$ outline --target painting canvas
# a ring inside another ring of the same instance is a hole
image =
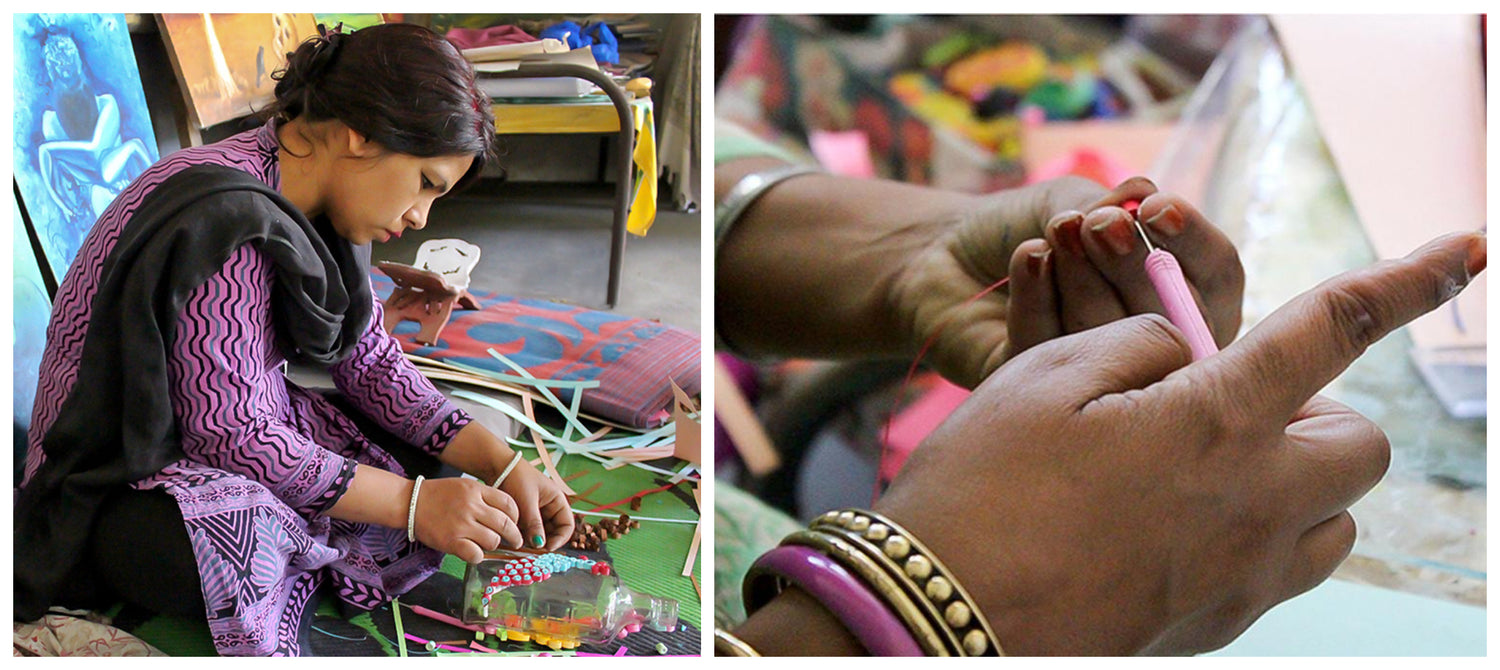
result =
[[[306,39],[317,34],[314,15],[309,13],[233,14],[161,14],[159,21],[173,64],[187,97],[195,125],[204,128],[251,114],[265,106],[272,99],[275,83],[270,76],[284,65],[287,55]]]
[[[45,271],[60,281],[99,214],[127,184],[159,157],[124,15],[120,14],[14,14],[14,36],[14,175],[21,197],[45,253]]]

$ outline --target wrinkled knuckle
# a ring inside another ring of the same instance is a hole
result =
[[[1185,337],[1165,316],[1153,312],[1133,317],[1127,320],[1132,328],[1143,338],[1149,342],[1157,344],[1164,350],[1173,351],[1182,359],[1184,364],[1191,359],[1191,351]]]
[[[1259,430],[1259,422],[1248,412],[1237,406],[1215,406],[1210,398],[1194,398],[1202,407],[1200,424],[1211,445],[1215,447],[1233,446],[1229,443],[1242,441]]]
[[[1353,281],[1332,284],[1319,294],[1318,305],[1321,313],[1335,329],[1338,344],[1347,347],[1350,358],[1361,354],[1384,334],[1375,299],[1371,292],[1360,288]]]
[[[1425,266],[1429,288],[1427,295],[1429,302],[1423,306],[1426,310],[1435,309],[1456,296],[1466,287],[1468,281],[1462,281],[1449,270],[1441,266],[1430,266]]]
[[[1070,174],[1053,179],[1049,183],[1051,192],[1063,195],[1066,198],[1071,198],[1084,193],[1100,193],[1104,190],[1092,179]]]
[[[1040,220],[1046,220],[1068,210],[1083,210],[1107,192],[1094,180],[1074,175],[1067,175],[1044,182],[1042,197],[1037,200],[1046,211],[1038,212]]]

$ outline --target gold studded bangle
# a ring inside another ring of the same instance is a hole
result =
[[[922,625],[933,631],[936,638],[945,650],[943,655],[964,656],[960,640],[951,626],[940,625],[945,615],[936,600],[924,593],[924,587],[907,574],[902,566],[883,553],[880,547],[862,537],[861,533],[829,525],[815,527],[809,531],[845,541],[859,555],[871,563],[874,568],[886,576],[913,605],[914,617],[906,619],[908,629],[915,630],[916,626]]]
[[[761,657],[759,653],[747,643],[727,631],[716,627],[714,633],[714,647],[716,656],[745,657]]]
[[[714,657],[760,657],[760,652],[755,651],[752,646],[722,628],[714,627]]]
[[[1004,652],[987,620],[978,605],[934,553],[901,526],[874,512],[852,508],[825,513],[813,521],[811,529],[837,535],[862,548],[886,569],[898,583],[910,582],[909,592],[913,598],[928,605],[920,608],[930,616],[933,627],[959,643],[959,655],[978,656],[1003,656]]]
[[[856,575],[899,617],[927,656],[953,656],[953,650],[932,626],[929,619],[921,612],[905,590],[881,567],[874,562],[867,554],[841,538],[821,531],[806,530],[793,533],[784,539],[780,544],[806,546],[825,554]]]

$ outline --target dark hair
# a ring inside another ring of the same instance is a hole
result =
[[[341,24],[330,31],[319,25],[319,35],[308,39],[288,56],[286,66],[273,74],[275,101],[261,114],[284,121],[301,118],[311,121],[337,120],[391,151],[419,157],[471,154],[477,159],[454,187],[468,185],[494,154],[495,129],[489,98],[475,85],[474,70],[451,42],[425,27],[407,24],[381,24],[343,34]]]

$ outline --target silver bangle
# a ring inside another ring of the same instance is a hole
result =
[[[823,170],[815,166],[799,164],[787,164],[743,176],[726,194],[722,201],[715,203],[715,221],[714,254],[717,262],[717,254],[733,226],[749,207],[770,188],[790,178],[811,174],[824,174]],[[718,326],[716,318],[715,337],[716,345],[722,350],[741,355],[745,355],[723,335],[723,329]]]
[[[817,166],[789,164],[745,175],[732,187],[722,201],[715,204],[715,249],[716,253],[732,226],[755,201],[769,189],[782,181],[801,175],[823,173],[822,169]]]
[[[517,451],[510,462],[495,481],[491,487],[498,489],[503,482],[522,459],[522,453]]]
[[[408,542],[416,543],[414,524],[419,491],[425,476],[418,475],[415,480],[413,491],[411,495],[409,506],[407,526],[407,530]]]

